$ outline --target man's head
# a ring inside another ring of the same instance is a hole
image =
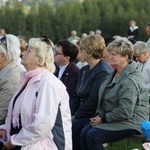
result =
[[[67,40],[62,40],[58,42],[57,45],[56,50],[55,48],[54,55],[55,63],[59,66],[64,66],[70,63],[71,62],[73,62],[76,58],[78,53],[78,49],[75,45],[71,43]]]
[[[5,36],[6,32],[5,34],[5,29],[1,28],[0,29],[0,37],[1,37]]]
[[[72,37],[76,37],[77,34],[76,31],[73,30],[71,33]]]
[[[145,26],[145,30],[148,36],[150,36],[150,22],[148,22]]]
[[[101,35],[102,31],[101,33],[101,30],[97,30],[95,31],[96,35]]]
[[[91,30],[90,32],[89,30],[89,35],[94,35],[95,34],[93,30]]]

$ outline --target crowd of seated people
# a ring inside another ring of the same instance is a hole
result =
[[[143,41],[138,41],[139,37],[138,28],[135,21],[131,20],[127,37],[116,36],[105,38],[102,35],[102,31],[98,29],[95,31],[90,29],[89,34],[83,33],[80,38],[75,30],[71,31],[71,37],[64,39],[60,39],[55,45],[52,41],[46,34],[27,40],[26,36],[9,34],[2,27],[0,30],[0,110],[0,137],[3,141],[2,147],[6,149],[17,150],[26,149],[41,150],[45,149],[60,150],[104,150],[104,143],[115,142],[130,136],[142,133],[140,126],[142,121],[149,120],[150,78],[150,68],[149,70],[150,58],[149,51],[147,43]],[[146,27],[148,33],[148,23]]]

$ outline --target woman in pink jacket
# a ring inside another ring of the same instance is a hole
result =
[[[0,137],[5,141],[3,146],[7,149],[12,149],[19,150],[17,149],[26,150],[72,150],[71,133],[71,118],[69,106],[69,97],[66,91],[65,87],[60,80],[56,78],[53,74],[54,68],[55,70],[54,63],[53,52],[50,46],[45,43],[45,42],[40,40],[40,38],[32,38],[29,42],[29,46],[26,52],[23,53],[21,63],[23,64],[27,71],[23,73],[22,78],[22,82],[17,92],[12,99],[10,103],[8,112],[5,124],[0,126]]]

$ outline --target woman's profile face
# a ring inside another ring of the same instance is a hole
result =
[[[88,62],[88,61],[91,56],[85,51],[87,50],[81,49],[82,56],[83,60]]]
[[[145,29],[146,32],[149,37],[150,35],[150,26],[147,26]]]
[[[22,59],[21,64],[23,64],[27,71],[36,69],[38,67],[39,63],[39,58],[37,57],[35,48],[34,48],[30,46],[31,47],[28,47],[27,51],[23,52],[22,55]]]
[[[110,59],[110,64],[114,66],[115,67],[123,66],[121,65],[124,63],[125,59],[125,57],[120,54],[116,53],[116,51],[114,50],[112,50],[108,53],[110,53],[109,59],[110,57],[109,61]]]
[[[145,51],[146,52],[144,52],[140,54],[136,53],[133,55],[137,58],[135,59],[141,63],[147,62],[145,61],[148,59],[149,55],[149,53]]]
[[[131,21],[130,24],[131,27],[134,27],[135,26],[135,22],[133,21]]]
[[[84,61],[83,58],[81,50],[79,50],[77,57],[78,60],[80,61]]]

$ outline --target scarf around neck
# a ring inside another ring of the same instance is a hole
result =
[[[25,88],[27,88],[28,83],[26,82],[29,82],[30,79],[36,76],[41,73],[47,72],[48,70],[44,68],[37,68],[37,69],[29,71],[30,72],[23,72],[22,75],[22,82],[17,92],[13,98],[13,101],[14,101],[15,98],[17,99],[16,100],[14,104],[14,108],[13,106],[13,102],[12,103],[12,109],[11,107],[12,113],[12,121],[11,119],[14,128],[17,127],[19,128],[20,124],[19,123],[19,115],[21,112],[21,107],[23,100],[22,102],[23,96],[22,98],[21,94]],[[19,96],[17,98],[16,97],[18,95],[19,92]]]

